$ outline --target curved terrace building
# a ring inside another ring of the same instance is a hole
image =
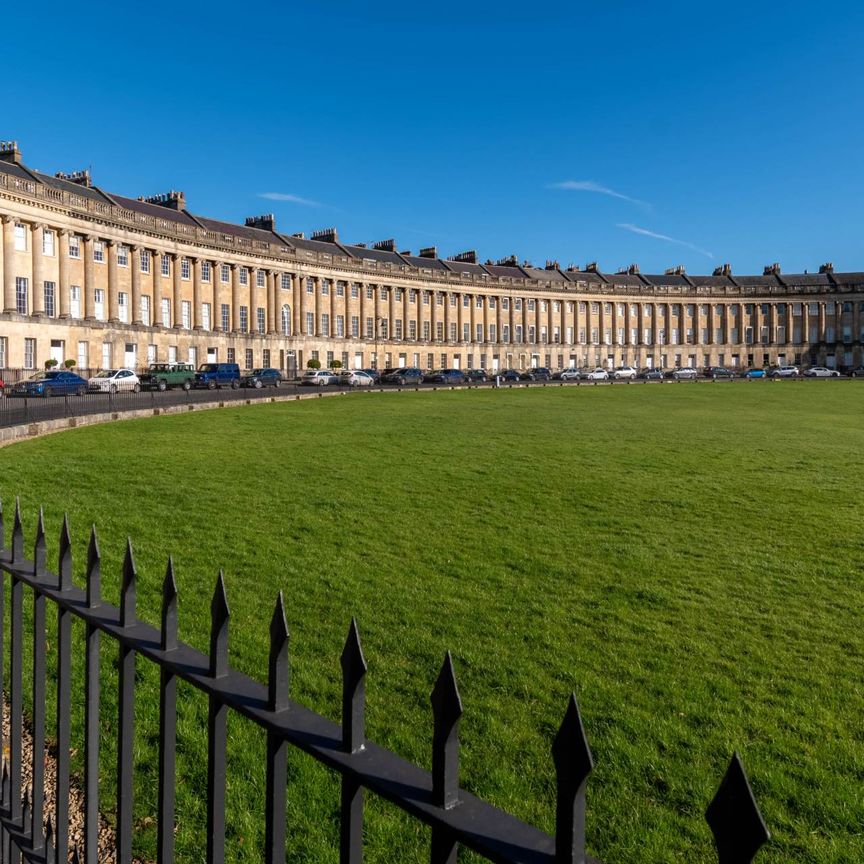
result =
[[[536,366],[756,366],[791,363],[849,366],[864,363],[864,273],[837,273],[826,263],[816,273],[784,274],[775,263],[756,276],[738,276],[726,265],[705,276],[693,276],[678,267],[657,275],[641,274],[635,265],[620,273],[603,273],[595,266],[561,269],[555,261],[540,269],[513,258],[481,264],[473,251],[441,259],[434,248],[400,252],[393,239],[371,245],[342,243],[334,228],[305,235],[279,233],[273,215],[250,217],[242,227],[191,213],[181,192],[135,199],[109,193],[93,184],[88,171],[50,176],[26,167],[14,142],[0,143],[0,270],[3,292],[0,320],[0,369],[38,369],[49,359],[74,360],[80,369],[141,366],[153,361],[235,361],[243,367],[276,366],[292,373],[315,357],[324,367],[336,359],[351,368],[402,366],[502,369]]]

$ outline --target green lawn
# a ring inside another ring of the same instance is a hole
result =
[[[0,489],[8,516],[19,493],[30,547],[38,505],[44,504],[53,563],[63,510],[69,512],[75,538],[76,580],[82,581],[89,524],[100,526],[105,596],[116,602],[125,536],[133,537],[139,573],[139,613],[156,624],[166,557],[173,553],[180,591],[180,637],[206,651],[211,593],[219,567],[225,568],[231,611],[231,657],[237,667],[264,680],[271,606],[282,589],[291,633],[292,696],[334,719],[339,719],[339,656],[352,614],[357,617],[369,666],[367,731],[371,738],[429,767],[431,724],[428,696],[446,649],[452,649],[464,704],[462,774],[466,788],[551,832],[554,818],[554,782],[549,749],[571,690],[577,694],[597,766],[588,791],[588,850],[608,864],[715,861],[703,814],[735,748],[740,751],[774,841],[757,859],[766,863],[864,861],[864,638],[860,621],[864,600],[864,387],[855,382],[751,383],[376,394],[182,415],[76,430],[0,450]],[[290,861],[332,862],[338,847],[338,784],[304,755],[289,760]],[[258,732],[234,717],[230,723],[229,861],[260,861],[264,745]],[[206,703],[181,685],[178,840],[185,861],[201,861]],[[137,704],[139,847],[153,855],[153,831],[144,820],[155,813],[156,672],[139,663],[142,691]],[[387,805],[370,799],[367,820],[368,861],[424,861],[428,834]],[[106,646],[105,725],[114,718],[114,646]],[[113,771],[114,752],[102,753],[106,781]]]

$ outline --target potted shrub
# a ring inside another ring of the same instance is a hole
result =
[[[306,365],[308,370],[309,369],[317,370],[321,368],[321,364],[319,360],[313,358],[308,360]]]

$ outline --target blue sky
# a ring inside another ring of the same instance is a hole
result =
[[[18,3],[3,10],[2,138],[18,140],[28,166],[51,172],[91,167],[96,184],[131,197],[182,189],[192,212],[234,221],[272,210],[281,230],[290,233],[335,225],[348,243],[396,238],[401,250],[436,245],[443,256],[474,248],[484,260],[513,254],[541,265],[549,258],[580,265],[595,259],[606,272],[637,262],[645,273],[680,264],[699,274],[730,261],[734,272],[752,273],[777,260],[786,272],[801,272],[831,259],[838,269],[864,269],[864,169],[864,7],[849,3],[501,3],[442,0],[436,4],[333,2],[235,4],[155,1],[146,5]]]

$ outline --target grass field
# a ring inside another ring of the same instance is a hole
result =
[[[429,768],[431,724],[428,696],[445,650],[452,649],[464,704],[462,774],[465,787],[550,832],[554,824],[554,782],[549,748],[571,691],[576,691],[597,765],[588,790],[588,850],[606,863],[714,862],[713,845],[702,815],[735,749],[740,751],[773,839],[758,861],[823,863],[864,861],[864,634],[860,623],[864,600],[864,388],[853,382],[757,383],[749,385],[663,386],[377,394],[184,415],[77,430],[0,450],[0,491],[7,509],[19,493],[30,546],[39,504],[45,506],[53,562],[63,510],[69,512],[75,538],[76,580],[82,581],[89,524],[100,527],[105,596],[116,602],[125,536],[133,537],[139,573],[139,614],[156,624],[167,554],[173,552],[179,589],[181,639],[207,650],[210,599],[218,569],[225,567],[231,613],[231,655],[234,666],[265,680],[269,616],[278,590],[284,591],[291,637],[292,697],[338,720],[340,687],[339,656],[351,616],[357,616],[369,667],[368,736]],[[294,753],[289,766],[289,861],[336,861],[338,786],[323,770]],[[264,741],[236,717],[229,722],[229,861],[260,861]],[[178,844],[186,861],[200,861],[204,805],[197,794],[206,776],[205,701],[181,684]],[[367,856],[370,861],[424,861],[427,834],[374,799],[367,809]],[[152,856],[158,701],[138,696],[138,845]],[[113,645],[106,648],[105,725],[114,717]],[[140,663],[141,687],[156,687],[157,674]],[[105,779],[110,780],[115,755],[103,752]]]

